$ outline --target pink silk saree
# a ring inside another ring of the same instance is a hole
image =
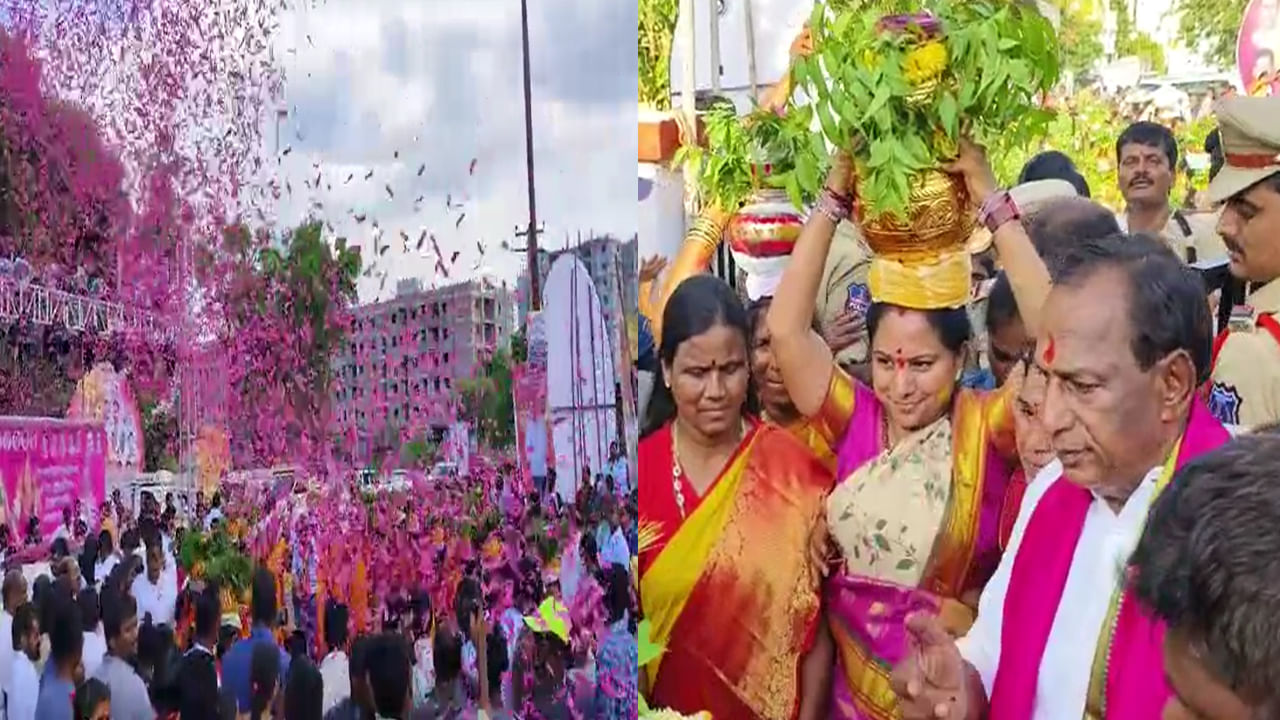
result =
[[[871,576],[841,572],[833,573],[824,586],[824,605],[836,649],[836,667],[832,681],[831,717],[842,720],[883,719],[899,717],[896,697],[889,684],[889,674],[909,649],[904,621],[913,611],[942,612],[945,605],[955,608],[967,592],[981,590],[999,562],[998,528],[1015,454],[1009,393],[958,390],[952,408],[952,484],[946,512],[936,537],[920,585],[911,587]],[[846,481],[854,471],[876,458],[885,449],[884,409],[871,390],[837,371],[830,394],[851,393],[851,410],[838,448],[838,477]]]

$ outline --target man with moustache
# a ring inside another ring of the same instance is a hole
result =
[[[1160,124],[1144,121],[1131,124],[1120,136],[1115,146],[1120,189],[1126,203],[1125,211],[1118,218],[1122,230],[1131,233],[1145,232],[1160,236],[1176,254],[1186,263],[1222,258],[1226,253],[1216,233],[1210,215],[1186,214],[1170,206],[1170,194],[1175,180],[1178,157],[1177,143],[1171,131]]]
[[[905,718],[990,718],[994,720],[1078,720],[1082,717],[1156,720],[1171,691],[1161,668],[1163,632],[1139,607],[1125,586],[1123,569],[1143,527],[1148,509],[1179,466],[1229,440],[1228,432],[1211,416],[1198,391],[1208,375],[1212,325],[1200,278],[1151,235],[1115,235],[1075,242],[1051,268],[1054,282],[1044,306],[1033,367],[1029,371],[1048,379],[1040,417],[1058,459],[1046,466],[1027,491],[1001,564],[981,596],[977,621],[965,637],[954,641],[932,615],[915,615],[907,621],[917,649],[894,670],[892,682]]]
[[[1235,307],[1227,327],[1214,342],[1214,358],[1209,406],[1221,422],[1249,429],[1280,421],[1280,318],[1275,317],[1280,311],[1280,122],[1280,97],[1254,98],[1236,97],[1222,100],[1214,108],[1219,121],[1225,164],[1208,187],[1211,200],[1224,203],[1218,228],[1228,252],[1231,275],[1254,285],[1245,305]]]

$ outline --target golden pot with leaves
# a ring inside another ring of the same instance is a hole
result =
[[[884,256],[899,260],[928,260],[940,253],[965,246],[975,226],[974,210],[963,179],[938,169],[918,173],[910,189],[907,218],[886,214],[872,217],[860,207],[855,208],[856,219],[871,250],[878,256]]]
[[[967,303],[972,266],[967,244],[975,226],[975,214],[963,179],[935,168],[918,174],[910,188],[908,208],[905,219],[891,213],[874,216],[855,208],[856,219],[866,241],[874,255],[868,276],[869,291],[876,300],[906,307],[925,309],[960,307]]]
[[[244,593],[243,597],[230,587],[225,586],[221,588],[219,593],[222,613],[225,615],[238,612],[241,607],[248,604],[248,591]]]

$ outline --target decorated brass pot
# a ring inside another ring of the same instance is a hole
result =
[[[222,611],[224,615],[229,615],[233,613],[238,613],[242,605],[246,605],[248,592],[245,593],[245,598],[238,595],[234,589],[228,586],[222,586],[219,592]]]
[[[942,252],[965,247],[975,225],[974,212],[963,178],[949,174],[939,169],[921,172],[910,189],[909,205],[905,219],[887,215],[869,217],[860,207],[856,209],[857,222],[869,247],[877,255],[904,261],[932,259]]]
[[[878,301],[918,309],[961,307],[968,301],[971,261],[967,245],[975,224],[974,213],[963,178],[935,169],[920,173],[911,187],[906,219],[889,215],[873,216],[856,209],[859,227],[874,256],[869,272],[868,283],[873,298]]]

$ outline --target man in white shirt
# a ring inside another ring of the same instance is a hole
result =
[[[5,573],[3,583],[0,587],[0,598],[4,604],[0,612],[0,690],[7,692],[15,653],[13,638],[14,614],[20,606],[28,601],[28,588],[26,579],[21,570],[13,569]]]
[[[331,601],[326,609],[324,621],[324,640],[330,649],[322,661],[319,667],[323,682],[323,696],[322,711],[327,714],[342,701],[351,695],[350,666],[346,651],[348,635],[348,612],[346,606]]]
[[[625,455],[619,451],[619,446],[616,441],[611,443],[607,472],[613,479],[614,492],[620,497],[627,497],[630,493],[629,464]]]
[[[118,563],[120,558],[114,547],[113,537],[109,531],[103,530],[98,535],[97,556],[94,567],[94,573],[95,589],[100,590]]]
[[[12,635],[8,640],[14,652],[11,672],[7,683],[6,708],[8,720],[34,720],[39,691],[40,677],[35,665],[40,653],[41,633],[35,605],[25,602],[14,614]]]
[[[211,530],[215,524],[223,521],[223,514],[221,506],[221,495],[215,492],[211,500],[211,508],[205,519],[205,530]]]
[[[1165,718],[1273,718],[1280,703],[1280,636],[1272,629],[1280,613],[1280,566],[1276,562],[1280,549],[1280,439],[1271,432],[1240,438],[1187,468],[1153,506],[1143,536],[1131,557],[1136,598],[1167,626],[1163,667],[1176,694],[1165,707]]]
[[[83,632],[82,661],[84,677],[91,677],[101,664],[107,649],[105,637],[100,620],[100,610],[99,595],[96,590],[90,588],[82,591],[77,598],[81,617]]]
[[[142,621],[149,615],[154,626],[167,625],[173,627],[177,599],[176,576],[167,571],[168,558],[166,557],[158,535],[153,535],[146,544],[146,571],[134,579],[132,587],[132,594],[136,600],[138,617]]]
[[[1226,442],[1229,436],[1196,395],[1208,376],[1212,326],[1202,284],[1166,247],[1150,237],[1120,235],[1080,242],[1055,264],[1054,283],[1043,308],[1033,371],[1049,378],[1041,416],[1058,459],[1029,487],[1005,555],[983,593],[975,626],[958,643],[947,635],[936,618],[916,615],[907,623],[920,649],[895,668],[893,681],[905,718],[1023,718],[1051,720],[1082,717],[1157,718],[1170,690],[1160,667],[1162,631],[1134,609],[1123,586],[1124,570],[1154,497],[1181,464]]]
[[[56,529],[49,542],[51,542],[62,539],[69,543],[73,540],[72,515],[72,508],[64,507],[62,513],[62,522]]]
[[[611,511],[610,524],[611,532],[609,532],[603,545],[599,550],[599,561],[602,568],[607,568],[611,565],[618,565],[626,568],[630,568],[630,550],[622,529],[625,516],[625,507],[620,503],[613,507]]]

